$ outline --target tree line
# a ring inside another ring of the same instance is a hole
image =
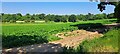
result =
[[[17,21],[22,21],[29,22],[33,22],[37,20],[38,21],[43,21],[47,22],[51,21],[58,22],[70,22],[83,21],[91,20],[104,19],[114,18],[114,13],[108,14],[103,13],[101,14],[93,14],[89,13],[85,15],[84,14],[74,15],[75,14],[69,15],[61,15],[47,14],[47,15],[43,13],[39,14],[32,14],[32,15],[28,13],[25,15],[20,14],[22,13],[11,14],[7,14],[1,13],[0,18],[2,21],[3,22],[9,22],[13,23]]]

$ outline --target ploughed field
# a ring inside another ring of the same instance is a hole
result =
[[[94,25],[97,25],[99,28],[99,24],[101,25],[105,24],[109,24],[117,22],[116,21],[116,19],[104,19],[106,20],[102,20],[86,21],[82,21],[71,23],[73,22],[61,23],[53,23],[55,22],[49,23],[51,22],[47,23],[38,23],[40,24],[36,23],[38,24],[32,23],[26,23],[22,24],[16,23],[4,23],[0,26],[2,26],[2,44],[3,48],[10,48],[23,46],[28,45],[37,44],[44,43],[48,43],[48,42],[57,40],[62,39],[54,35],[55,34],[63,32],[74,31],[74,30],[78,30],[79,28],[78,26],[73,26],[79,24],[85,25],[83,24],[91,23],[91,25],[84,26],[87,27]],[[82,29],[83,29],[85,28],[80,28]]]

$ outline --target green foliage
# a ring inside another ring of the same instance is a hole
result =
[[[57,14],[54,18],[54,22],[61,22],[61,19],[62,17],[58,15]]]
[[[117,28],[113,29],[112,29],[105,34],[104,35],[103,37],[92,39],[94,40],[88,40],[90,41],[86,40],[83,42],[82,41],[82,45],[81,43],[77,48],[73,49],[72,50],[72,51],[77,52],[118,52],[118,47],[119,49],[118,44],[118,38],[120,29],[115,29]],[[69,49],[66,50],[69,51]]]
[[[17,47],[22,46],[28,45],[41,43],[45,43],[51,41],[57,40],[61,39],[53,35],[60,32],[64,32],[76,30],[79,28],[71,26],[70,25],[82,24],[89,23],[97,23],[106,24],[113,23],[113,21],[117,20],[115,19],[106,19],[108,20],[103,19],[105,20],[101,20],[87,21],[82,21],[73,23],[71,22],[64,23],[60,22],[58,23],[52,22],[42,23],[36,24],[38,23],[25,23],[21,24],[17,23],[3,23],[1,27],[2,27],[2,36],[3,36],[2,40],[4,41],[2,41],[3,45],[2,43],[3,48]]]
[[[48,24],[43,23],[45,24],[3,24],[2,27],[2,38],[3,42],[2,40],[3,45],[2,43],[3,48],[17,47],[22,46],[34,44],[42,43],[46,43],[50,41],[58,40],[61,39],[53,35],[54,34],[58,33],[59,32],[70,31],[71,29],[75,29],[74,30],[78,28],[73,27],[69,27],[69,24],[64,24],[63,23],[61,24],[50,23]]]
[[[95,39],[91,41],[85,42],[82,46],[84,49],[85,50],[89,52],[99,52],[104,51],[108,52],[106,51],[117,52],[118,50],[118,38],[119,34],[117,29],[113,30],[112,30],[107,33],[102,37],[98,39]]]
[[[103,13],[104,14],[97,14],[93,17],[96,19],[106,19],[107,17],[107,15]]]
[[[74,15],[70,15],[68,19],[69,22],[76,22],[76,16]]]
[[[111,13],[106,16],[110,19],[113,18],[114,18],[114,13]]]
[[[67,22],[67,18],[64,16],[62,16],[61,21],[62,22]]]
[[[78,20],[84,20],[85,21],[86,20],[86,16],[82,14],[76,16]]]
[[[119,20],[116,22],[120,23],[120,3],[119,1],[117,6],[116,4],[115,13],[115,15],[114,13],[115,17]]]
[[[21,35],[23,36],[10,35],[11,36],[2,35],[2,47],[5,48],[3,47],[8,48],[17,47],[22,46],[34,44],[43,43],[47,43],[48,42],[47,37],[48,36],[44,36],[40,35],[42,36],[38,35],[40,36],[36,35]]]
[[[113,18],[111,14],[113,13],[106,15],[108,14],[102,13],[104,14],[94,14],[96,15],[89,13],[85,15],[82,14],[78,15],[50,15],[52,14],[45,15],[44,13],[40,14],[35,14],[31,15],[28,13],[25,15],[20,14],[22,13],[11,14],[7,14],[1,13],[2,22],[11,22],[15,23],[17,21],[25,21],[26,23],[30,22],[33,23],[35,22],[33,21],[43,21],[47,22],[51,21],[58,22],[70,22],[83,21],[91,20],[104,19],[108,19],[106,18],[110,19],[108,18]],[[31,21],[32,21],[33,22],[31,22]]]
[[[42,14],[38,14],[39,19],[44,20],[45,18],[45,14],[43,12]]]
[[[104,9],[105,11],[106,5],[114,5],[115,6],[114,13],[114,17],[118,19],[117,22],[120,23],[120,1],[116,2],[100,2],[100,4],[98,4],[98,9],[102,12]],[[104,0],[102,0],[102,1],[103,1]]]

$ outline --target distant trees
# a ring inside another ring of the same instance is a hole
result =
[[[16,20],[24,20],[22,18],[22,14],[21,13],[17,13],[16,16]]]
[[[67,22],[67,18],[64,16],[55,15],[54,18],[54,22]]]
[[[67,22],[68,16],[67,18],[67,14],[66,16],[62,16],[61,21],[62,22]]]
[[[95,18],[94,19],[94,14],[89,13],[86,15],[86,19],[84,20],[94,20]]]
[[[94,17],[94,19],[107,19],[107,15],[104,13],[102,14],[96,14]]]
[[[107,16],[109,19],[114,18],[114,13],[110,13],[112,14],[108,14]]]
[[[74,15],[70,15],[68,19],[69,22],[76,22],[76,16]]]
[[[86,19],[86,15],[81,14],[76,16],[78,20],[82,20],[85,21]]]
[[[61,19],[62,17],[58,15],[57,14],[54,18],[54,22],[61,22]]]
[[[8,22],[15,23],[17,21],[22,21],[29,22],[33,22],[37,20],[38,21],[42,20],[43,21],[44,20],[46,22],[52,21],[57,22],[70,22],[83,21],[91,20],[102,19],[108,19],[106,18],[110,19],[108,18],[114,18],[113,15],[114,17],[114,13],[108,14],[102,13],[104,14],[93,14],[89,13],[85,15],[81,14],[77,15],[71,14],[73,15],[55,15],[51,14],[45,15],[44,13],[40,14],[32,14],[32,15],[28,13],[25,15],[20,14],[22,13],[11,14],[7,14],[1,13],[0,18],[1,16],[0,20],[1,18],[2,22]]]
[[[43,12],[42,14],[38,14],[39,19],[44,20],[45,20],[45,14]]]
[[[9,21],[10,22],[12,23],[16,22],[17,19],[16,14],[12,14],[11,16],[10,14]]]

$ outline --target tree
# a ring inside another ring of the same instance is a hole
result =
[[[21,13],[17,13],[16,16],[16,20],[22,20],[22,14]]]
[[[118,4],[116,6],[115,11],[114,9],[115,13],[114,14],[117,19],[117,22],[120,23],[120,2],[118,2]]]
[[[66,16],[62,16],[61,21],[62,22],[67,22],[67,20]]]
[[[36,15],[34,14],[32,15],[31,16],[30,22],[35,22]]]
[[[103,13],[104,14],[97,14],[93,16],[95,17],[92,17],[96,20],[97,19],[107,19],[107,14]]]
[[[90,13],[89,12],[86,16],[86,20],[94,20],[94,15]]]
[[[2,14],[0,14],[0,22],[2,22]]]
[[[68,19],[69,22],[76,22],[76,16],[74,15],[70,15]]]
[[[79,20],[81,20],[85,21],[86,19],[86,15],[81,14],[77,16],[78,21]]]
[[[28,12],[25,16],[25,22],[30,22],[31,16]]]
[[[61,22],[61,19],[62,17],[58,15],[57,14],[54,18],[54,22]]]
[[[105,13],[103,13],[103,17],[104,15],[103,19],[107,19],[107,14]]]
[[[2,22],[9,22],[12,18],[11,14],[6,14],[2,13]]]
[[[108,20],[109,19],[114,18],[114,13],[111,13],[107,15]]]
[[[51,21],[51,15],[49,13],[47,16],[46,14],[45,21],[46,22]]]
[[[120,23],[120,1],[118,0],[107,0],[107,3],[106,1],[105,3],[106,0],[100,0],[100,4],[98,4],[98,8],[102,13],[103,9],[104,11],[106,7],[104,6],[109,5],[114,5],[115,6],[114,13],[114,17],[118,18],[117,19],[117,23]],[[94,1],[92,0],[91,0],[89,1]],[[99,0],[95,0],[97,1]]]
[[[31,20],[35,20],[36,17],[34,13],[31,17]]]
[[[114,11],[114,15],[117,19],[117,22],[120,23],[120,1],[116,0],[108,0],[108,2],[105,2],[105,0],[102,0],[104,1],[100,0],[101,1],[103,1],[99,3],[101,4],[98,4],[98,9],[100,9],[101,13],[104,9],[105,11],[105,6],[108,5],[114,5],[115,7]],[[114,1],[114,2],[113,3],[113,1]]]
[[[16,14],[11,14],[10,21],[12,23],[16,22],[17,18],[16,20]]]
[[[45,18],[45,14],[43,13],[38,15],[40,20],[44,20]]]

